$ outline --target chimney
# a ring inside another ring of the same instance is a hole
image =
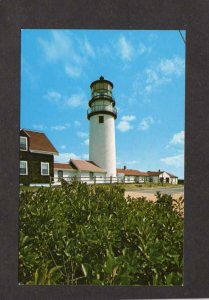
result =
[[[124,166],[124,170],[126,170],[126,166]]]

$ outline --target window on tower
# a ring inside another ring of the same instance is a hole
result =
[[[99,116],[99,123],[104,123],[104,116]]]

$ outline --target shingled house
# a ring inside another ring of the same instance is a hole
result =
[[[50,177],[54,177],[54,155],[58,155],[58,152],[44,133],[25,129],[21,129],[20,132],[20,184],[25,185],[35,185],[44,184],[49,185],[50,181]]]

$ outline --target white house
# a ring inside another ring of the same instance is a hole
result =
[[[160,171],[148,171],[147,174],[148,174],[147,181],[151,183],[163,183],[178,184],[178,177],[167,172],[158,170]]]
[[[120,182],[131,183],[142,183],[146,182],[146,177],[147,179],[148,175],[146,172],[142,172],[138,170],[128,169],[124,166],[124,168],[122,169],[117,169],[117,175],[119,179]]]
[[[121,183],[144,183],[148,182],[157,184],[158,183],[163,183],[178,184],[178,177],[167,172],[163,171],[152,171],[144,172],[137,170],[124,168],[122,169],[116,169],[116,177],[108,176],[106,171],[91,161],[79,160],[72,159],[67,163],[54,163],[54,184],[60,184],[61,179],[68,181],[70,181],[74,178],[79,181],[89,183],[87,184],[100,183],[112,183],[116,182]]]
[[[82,182],[93,183],[105,183],[106,175],[107,171],[103,169],[98,166],[94,163],[90,161],[80,160],[71,159],[68,163],[54,163],[54,180],[55,184],[59,182],[60,182],[61,179],[66,179],[64,180],[69,181],[73,178]]]
[[[164,171],[163,170],[159,176],[160,180],[161,183],[163,179],[164,184],[165,183],[176,184],[178,184],[178,177],[174,175]]]

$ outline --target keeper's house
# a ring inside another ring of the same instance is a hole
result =
[[[94,162],[90,161],[72,159],[67,163],[54,163],[54,183],[58,182],[62,179],[69,180],[73,178],[74,176],[78,180],[83,182],[92,183],[105,183],[105,180],[107,171],[101,168],[97,165]]]
[[[143,183],[147,181],[148,175],[146,172],[142,172],[138,170],[128,169],[127,169],[125,165],[123,169],[117,169],[117,175],[120,180],[118,180],[127,183]]]
[[[178,184],[178,177],[174,175],[164,171],[160,171],[160,170],[156,172],[154,171],[148,171],[147,174],[148,174],[147,181],[151,183],[163,183]]]
[[[58,152],[52,144],[44,133],[25,129],[21,129],[20,132],[20,184],[29,186],[36,185],[49,185],[50,179],[54,177],[54,155],[58,155]]]

